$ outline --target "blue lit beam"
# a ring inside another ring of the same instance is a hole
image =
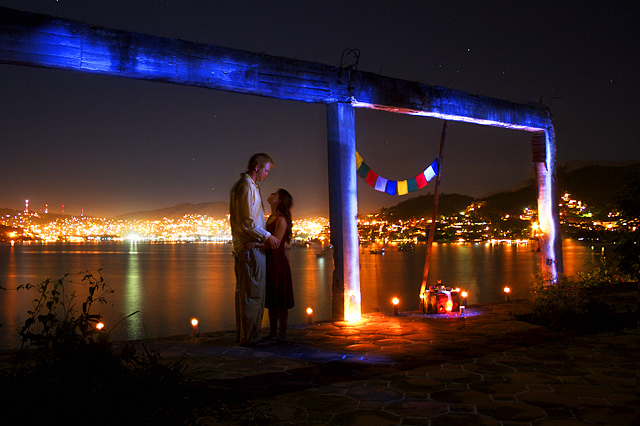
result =
[[[352,70],[349,80],[337,67],[316,63],[185,41],[98,27],[54,17],[0,8],[0,63],[62,69],[179,84],[284,99],[316,103],[350,102],[354,107],[378,109],[387,111],[531,131],[548,129],[551,119],[548,111],[540,104],[522,104],[486,97],[471,95],[464,92]]]

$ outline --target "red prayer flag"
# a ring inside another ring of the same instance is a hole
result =
[[[372,170],[369,170],[369,171],[366,177],[366,181],[368,184],[370,186],[375,188],[375,186],[378,176],[379,175]]]
[[[425,177],[424,173],[421,173],[415,177],[418,188],[419,190],[427,185],[427,181]]]

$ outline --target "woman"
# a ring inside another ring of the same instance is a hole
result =
[[[288,310],[294,307],[291,272],[290,265],[285,250],[285,243],[290,243],[292,232],[291,208],[293,203],[291,194],[283,189],[279,189],[266,199],[271,208],[271,213],[266,223],[266,229],[281,242],[277,249],[266,249],[266,289],[265,306],[268,310],[270,326],[270,331],[265,340],[275,339],[279,341],[285,341],[288,318]],[[250,243],[259,247],[264,247],[264,244]]]

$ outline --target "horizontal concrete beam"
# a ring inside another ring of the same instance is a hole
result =
[[[216,46],[104,28],[49,16],[0,8],[0,63],[70,70],[170,83],[283,99],[315,103],[350,102],[355,108],[367,108],[531,131],[546,130],[551,126],[551,114],[540,104],[522,104],[486,97],[472,95],[464,92],[358,71],[348,73],[334,66]]]

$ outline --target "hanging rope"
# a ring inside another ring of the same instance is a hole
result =
[[[364,162],[361,156],[356,151],[356,157],[357,163],[356,167],[358,175],[366,180],[367,184],[376,190],[381,192],[385,192],[390,195],[406,195],[407,193],[416,191],[424,187],[434,177],[438,175],[438,158],[435,159],[424,171],[413,178],[405,180],[397,181],[384,178],[372,170]]]

